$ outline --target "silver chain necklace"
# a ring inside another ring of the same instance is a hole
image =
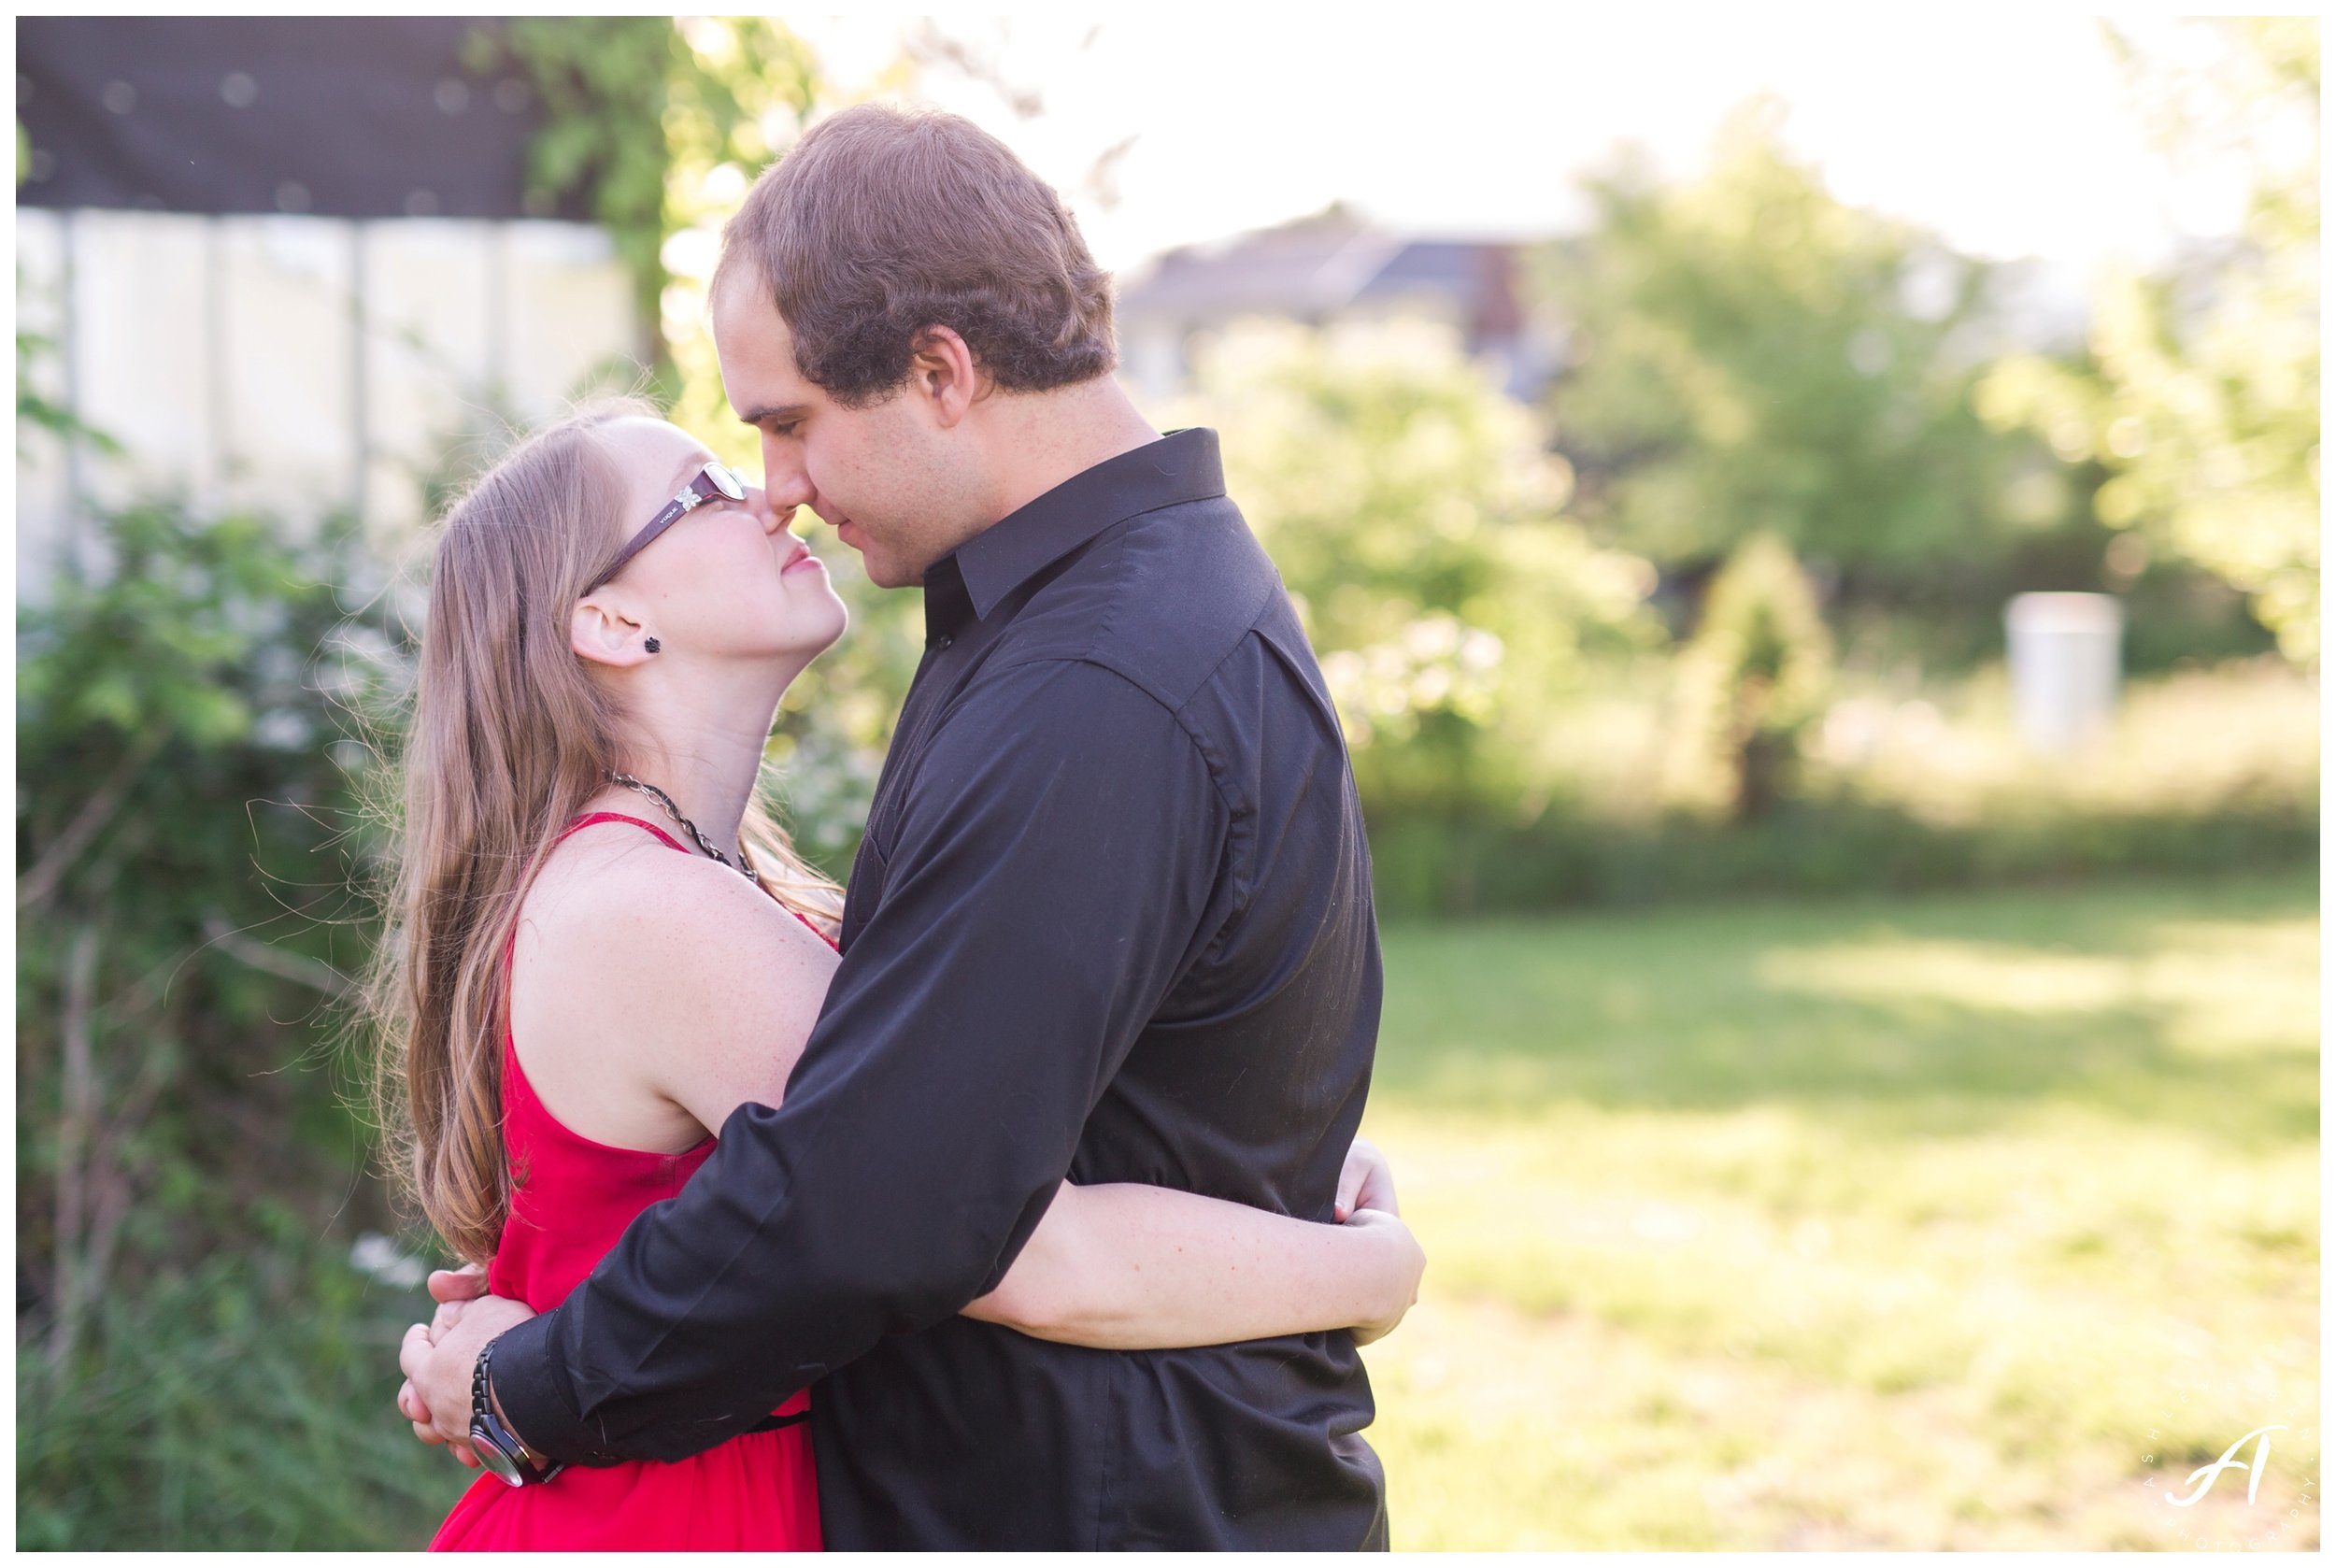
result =
[[[723,865],[738,871],[759,886],[759,877],[749,861],[742,838],[738,843],[736,863],[712,845],[696,825],[680,813],[673,800],[661,789],[624,774],[611,771],[605,776],[609,781],[645,793],[659,803],[674,820],[686,830],[701,849]]]

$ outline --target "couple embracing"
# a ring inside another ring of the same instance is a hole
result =
[[[486,1469],[438,1532],[439,1548],[1384,1547],[1384,1476],[1361,1433],[1374,1408],[1356,1345],[1394,1327],[1424,1266],[1381,1161],[1359,1141],[1382,979],[1362,821],[1333,706],[1275,571],[1226,494],[1214,432],[1153,432],[1114,382],[1110,290],[1053,190],[968,121],[866,105],[823,121],[762,178],[727,229],[710,305],[727,399],[762,437],[765,488],[742,483],[688,434],[634,406],[600,406],[537,434],[481,479],[445,519],[423,639],[393,929],[377,987],[420,1205],[472,1269],[433,1276],[438,1319],[407,1333],[398,1406],[419,1433]],[[847,625],[824,568],[787,526],[801,508],[834,526],[881,587],[922,587],[926,636],[846,891],[799,859],[757,797],[764,744],[785,688]]]

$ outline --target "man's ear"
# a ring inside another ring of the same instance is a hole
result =
[[[953,328],[936,325],[922,329],[913,339],[908,389],[929,407],[943,429],[952,428],[964,418],[972,404],[991,390],[990,379],[977,366],[968,346]]]
[[[601,590],[579,601],[571,616],[571,649],[580,659],[613,668],[629,668],[647,662],[651,656],[643,646],[644,629],[641,623],[626,615],[617,596]]]

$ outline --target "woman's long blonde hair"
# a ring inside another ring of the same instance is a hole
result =
[[[455,1253],[483,1262],[497,1247],[508,1209],[511,1178],[502,1135],[502,1033],[509,1006],[504,957],[523,898],[563,826],[608,785],[622,712],[570,648],[570,611],[621,544],[623,478],[594,432],[614,418],[660,416],[648,405],[629,398],[600,403],[537,432],[486,473],[448,510],[434,552],[414,700],[402,763],[403,799],[383,939],[364,992],[364,1011],[378,1035],[375,1096],[396,1175]],[[833,931],[841,891],[799,856],[758,791],[741,825],[762,888],[779,903]]]

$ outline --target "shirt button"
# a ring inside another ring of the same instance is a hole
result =
[[[946,650],[950,647],[953,639],[947,635],[942,635],[936,639],[933,645],[936,650]]]

